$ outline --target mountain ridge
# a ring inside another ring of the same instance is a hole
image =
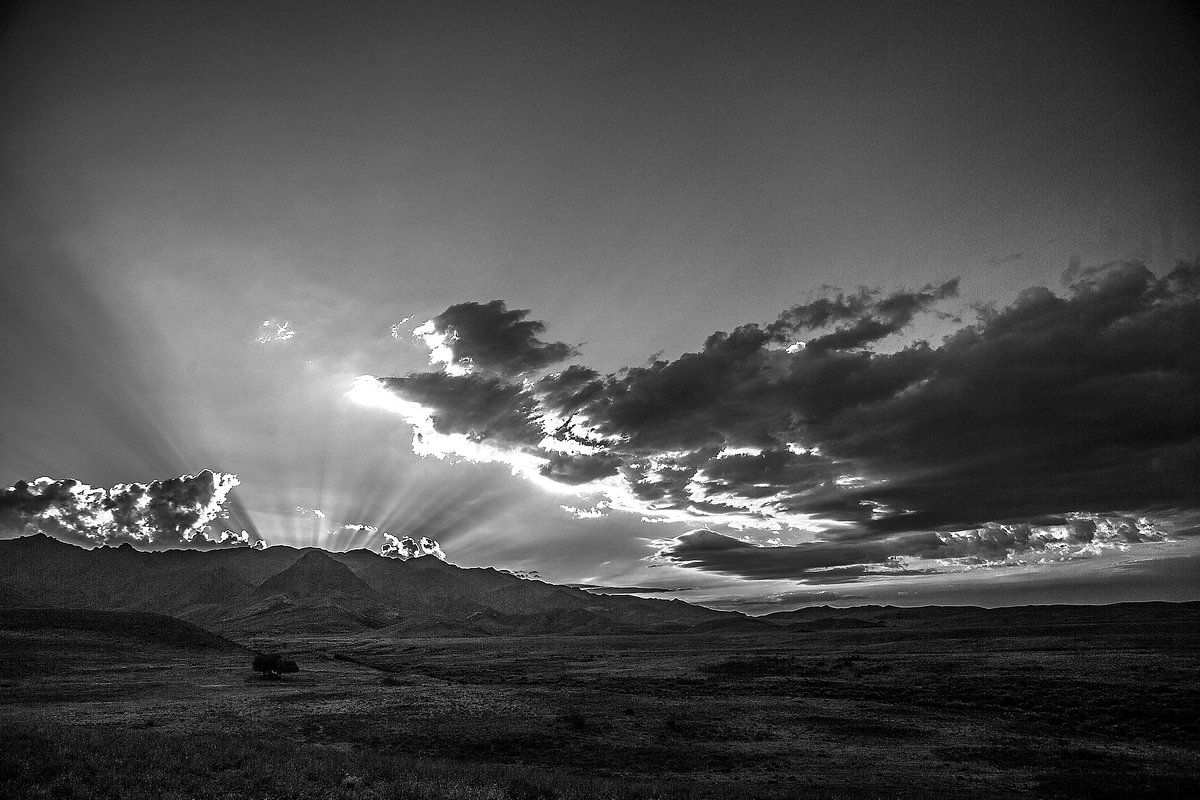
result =
[[[55,607],[121,611],[160,611],[231,637],[248,637],[290,633],[351,635],[361,633],[406,637],[683,632],[711,628],[757,630],[774,627],[742,614],[658,599],[603,595],[516,576],[490,568],[463,568],[428,556],[403,561],[361,549],[337,553],[310,547],[232,548],[208,550],[139,551],[127,546],[86,549],[40,534],[0,541],[0,607]]]

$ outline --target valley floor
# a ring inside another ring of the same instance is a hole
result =
[[[1192,624],[960,628],[922,621],[881,627],[759,634],[398,640],[330,637],[244,642],[251,650],[154,644],[104,631],[0,625],[0,794],[6,797],[235,798],[505,798],[1176,797],[1200,797],[1200,635]],[[274,681],[258,679],[250,670],[252,649],[281,649],[299,662],[302,672]]]

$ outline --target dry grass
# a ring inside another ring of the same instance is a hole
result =
[[[996,797],[1200,797],[1200,731],[1193,710],[1200,706],[1200,635],[1192,628],[1149,639],[1137,630],[1097,632],[1095,636],[1007,633],[986,638],[925,626],[753,636],[580,637],[450,640],[323,639],[246,642],[251,649],[282,650],[300,662],[300,674],[262,682],[250,671],[250,654],[150,646],[143,640],[77,630],[0,630],[0,797],[547,798]]]

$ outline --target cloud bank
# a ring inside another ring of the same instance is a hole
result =
[[[1047,531],[1071,528],[1084,514],[1196,508],[1200,503],[1200,269],[1200,260],[1158,278],[1138,262],[1070,270],[1064,297],[1040,287],[1027,289],[1008,308],[985,307],[937,346],[921,341],[884,353],[879,346],[925,313],[953,319],[936,306],[958,292],[957,280],[910,291],[840,293],[785,310],[770,322],[712,334],[698,351],[605,375],[578,364],[543,374],[577,353],[563,342],[542,342],[545,326],[498,302],[457,304],[418,329],[439,368],[398,377],[362,378],[354,389],[358,399],[397,410],[414,428],[414,449],[420,453],[508,463],[519,475],[599,500],[590,512],[631,511],[652,520],[691,521],[709,528],[766,529],[817,539],[785,552],[758,553],[699,532],[658,548],[661,559],[757,577],[761,560],[792,564],[797,575],[836,565],[887,564],[889,559],[977,559],[990,564],[1027,551],[1058,558],[1061,544],[1083,556],[1091,543]]]
[[[956,531],[930,531],[878,537],[834,539],[787,545],[762,545],[702,528],[674,538],[655,541],[657,549],[652,561],[765,580],[793,579],[811,583],[839,583],[861,579],[984,567],[1018,566],[1030,563],[1050,563],[1087,558],[1109,550],[1123,550],[1132,544],[1163,541],[1169,537],[1151,518],[1073,513],[1059,520],[1010,524],[990,523],[977,529]]]
[[[211,523],[223,517],[228,494],[239,482],[235,475],[205,470],[194,476],[187,475],[143,484],[137,483],[119,484],[108,489],[90,486],[74,479],[54,480],[46,476],[30,482],[19,481],[0,495],[0,526],[26,530],[33,529],[72,543],[89,546],[129,543],[143,547],[202,546],[266,546],[261,540],[244,531],[237,533],[227,530],[215,533]]]

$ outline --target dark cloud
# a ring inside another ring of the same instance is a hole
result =
[[[624,371],[604,380],[581,381],[579,391],[565,399],[555,393],[544,400],[555,412],[585,417],[600,436],[621,437],[634,450],[693,450],[704,447],[745,446],[764,448],[785,444],[799,414],[823,413],[833,402],[861,402],[875,395],[887,396],[903,386],[908,374],[896,369],[867,374],[872,355],[858,349],[903,330],[919,312],[957,293],[957,279],[916,292],[898,292],[888,295],[866,290],[850,296],[841,294],[787,310],[766,328],[751,324],[709,336],[702,351]],[[797,353],[781,349],[782,345],[799,344],[796,333],[832,327],[831,332],[809,339]]]
[[[838,582],[862,575],[865,571],[864,564],[884,564],[894,556],[895,543],[886,541],[848,543],[832,542],[814,542],[788,546],[764,546],[708,530],[697,530],[660,543],[657,557],[664,561],[708,571],[732,574],[753,579],[797,578],[819,574],[824,570],[839,568]],[[854,565],[854,570],[842,569]]]
[[[463,435],[472,441],[485,441],[507,447],[534,446],[545,436],[537,424],[537,401],[519,384],[509,383],[498,378],[475,375],[452,375],[438,372],[412,374],[404,377],[380,379],[381,386],[402,398],[435,411],[431,416],[432,427],[439,433]]]
[[[605,391],[605,384],[598,372],[590,368],[578,365],[571,365],[561,372],[548,375],[538,381],[537,392],[547,406],[555,409],[561,414],[569,415],[588,403],[598,399]]]
[[[1191,343],[1200,340],[1200,303],[1196,294],[1200,265],[1183,266],[1159,281],[1137,264],[1119,264],[1074,284],[1070,298],[1059,298],[1043,289],[1028,290],[1008,309],[986,312],[980,322],[953,335],[911,374],[904,390],[814,421],[809,430],[828,452],[853,464],[862,473],[887,479],[887,484],[854,492],[855,496],[918,511],[923,525],[957,525],[1087,509],[1133,509],[1161,505],[1195,506],[1200,498],[1200,355]],[[904,515],[896,513],[883,521],[903,526]],[[881,367],[896,358],[879,357]]]
[[[784,551],[737,544],[720,561],[741,574],[756,574],[767,561],[790,564],[789,573],[861,564],[885,564],[890,557],[994,561],[1068,541],[1076,550],[1096,544],[1100,532],[1076,513],[1197,508],[1200,499],[1200,260],[1158,278],[1140,264],[1123,262],[1068,270],[1069,287],[1062,297],[1044,288],[1029,288],[1006,308],[979,307],[976,319],[934,346],[921,340],[887,353],[873,348],[958,292],[956,279],[914,291],[841,293],[790,308],[766,325],[749,324],[710,336],[699,351],[604,375],[578,365],[536,380],[511,378],[538,359],[517,354],[538,351],[541,326],[493,304],[460,306],[471,314],[526,326],[480,364],[525,364],[465,374],[423,373],[379,381],[383,387],[424,408],[439,433],[456,433],[537,459],[542,477],[584,487],[603,477],[613,508],[718,526],[795,528],[817,532],[825,541]],[[672,546],[667,556],[689,565],[703,538]],[[1105,529],[1103,543],[1142,541],[1135,525],[1126,535]],[[1053,541],[1038,538],[1053,528]]]
[[[807,304],[794,307],[782,313],[775,322],[767,326],[768,333],[778,341],[789,341],[797,332],[837,326],[832,333],[807,343],[808,347],[816,346],[820,349],[842,349],[861,346],[900,331],[909,324],[918,313],[928,310],[938,301],[958,295],[959,280],[955,278],[936,287],[929,285],[916,292],[901,291],[886,295],[877,289],[862,289],[855,295],[840,293],[835,298],[822,298]]]
[[[1023,258],[1023,253],[1019,252],[1011,253],[1004,256],[991,256],[987,258],[987,263],[993,266],[998,266],[1007,263],[1020,260]]]
[[[809,340],[805,346],[812,351],[841,350],[860,347],[873,343],[898,332],[907,327],[918,313],[928,310],[935,302],[958,295],[958,278],[936,287],[928,286],[916,293],[900,292],[880,298],[871,298],[870,302],[865,302],[861,311],[852,317],[852,322],[839,328],[831,333]]]
[[[766,546],[704,529],[657,542],[656,561],[754,579],[791,579],[813,584],[851,582],[869,577],[922,574],[950,567],[996,566],[1031,562],[1065,561],[1087,556],[1125,544],[1165,540],[1167,535],[1145,519],[1111,516],[1071,519],[1061,526],[1037,527],[1022,523],[1007,525],[992,523],[976,530],[908,533],[881,538],[833,539],[789,545]]]
[[[513,376],[540,370],[575,355],[576,349],[562,342],[543,342],[538,338],[546,329],[542,322],[525,319],[529,310],[508,309],[502,300],[494,300],[487,303],[470,302],[452,305],[424,326],[424,330],[442,338],[452,354],[452,363],[467,365],[473,370],[505,376]]]
[[[551,453],[541,472],[543,476],[567,485],[576,485],[590,482],[602,478],[617,475],[623,462],[618,456],[604,455],[586,455]]]
[[[154,481],[147,484],[120,484],[108,489],[93,487],[73,479],[57,480],[41,478],[31,482],[19,481],[0,495],[0,525],[17,529],[34,529],[74,543],[89,545],[105,545],[129,542],[142,546],[207,546],[216,544],[262,546],[256,534],[226,530],[219,534],[213,532],[211,524],[225,517],[224,509],[229,491],[238,484],[237,476],[205,470],[196,475]]]

